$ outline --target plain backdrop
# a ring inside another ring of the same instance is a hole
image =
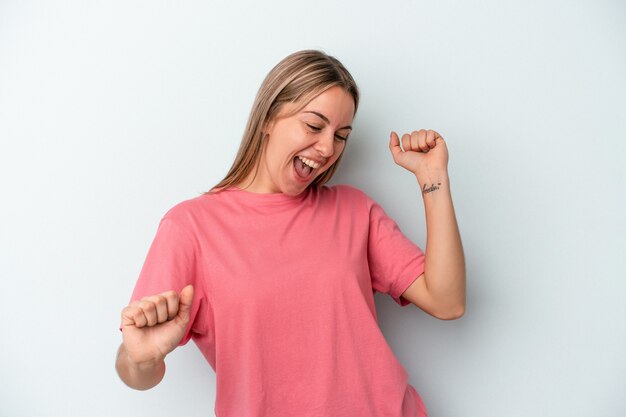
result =
[[[127,303],[161,216],[174,205],[207,190],[224,176],[234,157],[256,91],[267,72],[283,57],[299,49],[318,48],[339,58],[353,74],[362,92],[362,101],[342,166],[332,183],[349,183],[363,189],[380,203],[409,237],[424,249],[426,238],[423,204],[416,180],[393,162],[387,147],[390,130],[436,129],[447,140],[452,193],[467,261],[468,305],[464,318],[450,322],[436,320],[411,305],[401,309],[388,295],[375,295],[382,330],[426,403],[431,417],[626,416],[626,203],[626,7],[623,1],[313,1],[1,1],[0,6],[0,340],[0,417],[213,416],[215,375],[192,342],[169,356],[166,379],[152,391],[129,390],[116,376],[113,359],[121,339],[118,315]]]

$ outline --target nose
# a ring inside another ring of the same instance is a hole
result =
[[[316,144],[315,143],[315,148],[321,157],[326,158],[330,158],[334,153],[334,136],[332,132],[330,134],[320,135],[318,140]]]

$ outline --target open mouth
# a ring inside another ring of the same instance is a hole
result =
[[[294,157],[294,168],[297,175],[300,179],[304,180],[308,180],[312,175],[313,171],[314,171],[322,165],[316,162],[301,156]]]

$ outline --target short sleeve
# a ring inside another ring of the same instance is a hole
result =
[[[161,220],[142,267],[131,298],[131,302],[149,296],[172,290],[179,292],[187,285],[192,284],[195,290],[194,299],[191,310],[190,323],[180,345],[186,344],[191,337],[192,329],[197,326],[197,321],[199,305],[197,301],[200,297],[200,288],[197,277],[197,253],[196,244],[190,233],[174,221],[166,216]]]
[[[401,232],[395,221],[386,214],[380,205],[370,199],[368,249],[368,258],[373,290],[388,294],[402,307],[411,303],[400,295],[424,272],[425,262],[425,253]]]

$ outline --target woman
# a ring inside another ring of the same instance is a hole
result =
[[[377,290],[391,295],[402,307],[412,303],[436,317],[450,320],[462,316],[465,305],[465,272],[462,248],[451,199],[447,169],[446,142],[433,130],[420,130],[400,137],[393,131],[388,145],[395,162],[415,174],[424,199],[427,222],[426,253],[405,237],[377,203],[353,186],[324,186],[335,172],[349,136],[360,97],[353,78],[338,60],[318,51],[300,51],[285,58],[266,77],[255,100],[238,155],[225,179],[209,192],[173,206],[163,217],[142,269],[130,304],[122,312],[123,342],[119,348],[116,366],[122,381],[136,389],[150,389],[164,377],[166,355],[192,338],[217,374],[216,416],[342,416],[403,417],[426,416],[425,408],[416,390],[408,382],[408,375],[391,350],[378,327],[373,295]]]

